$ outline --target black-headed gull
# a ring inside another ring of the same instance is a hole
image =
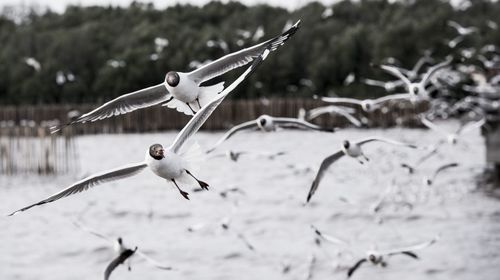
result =
[[[325,158],[322,162],[318,170],[314,180],[308,193],[306,202],[309,202],[312,196],[316,191],[324,175],[326,170],[335,162],[341,158],[345,155],[357,159],[361,157],[368,161],[368,159],[361,148],[365,144],[372,142],[381,142],[396,145],[403,146],[416,149],[418,147],[414,145],[396,141],[390,139],[373,137],[355,142],[352,142],[345,140],[342,145],[340,150],[333,154]],[[364,161],[359,160],[360,164]]]
[[[55,126],[50,130],[54,133],[61,129],[62,127],[76,123],[92,122],[127,113],[140,109],[160,104],[171,108],[175,108],[179,111],[191,116],[198,110],[216,98],[219,93],[224,89],[223,82],[210,86],[201,86],[202,83],[237,68],[248,64],[261,54],[266,49],[273,51],[277,49],[282,45],[298,30],[300,23],[300,19],[289,29],[280,35],[257,45],[227,55],[190,72],[183,72],[171,71],[167,73],[164,82],[157,85],[126,94],[108,102],[94,110],[81,116],[76,120],[61,126]]]
[[[430,129],[442,134],[444,136],[445,136],[448,143],[454,145],[456,144],[460,135],[471,131],[475,129],[479,128],[485,124],[486,120],[484,117],[476,121],[474,121],[463,123],[453,132],[446,131],[441,127],[437,125],[429,120],[424,116],[420,116],[421,123]]]
[[[212,100],[198,111],[178,134],[171,145],[165,150],[161,144],[154,144],[147,150],[145,160],[141,162],[131,164],[111,170],[92,175],[45,199],[16,211],[10,214],[9,216],[36,206],[46,204],[74,194],[79,193],[99,184],[120,179],[134,175],[142,171],[147,167],[158,176],[172,182],[184,198],[188,199],[188,193],[180,189],[176,180],[196,180],[200,187],[204,188],[208,188],[207,184],[199,180],[189,172],[187,158],[194,153],[193,149],[184,153],[180,153],[183,146],[188,139],[194,135],[228,94],[232,91],[254,71],[269,54],[270,49],[265,49],[261,55],[230,85],[219,94],[216,99]]]
[[[429,94],[427,90],[426,91],[426,86],[430,80],[431,77],[439,70],[449,65],[453,61],[453,57],[448,57],[445,61],[435,65],[429,68],[420,81],[416,82],[413,82],[400,71],[397,67],[389,65],[373,65],[378,67],[392,75],[400,79],[404,82],[406,89],[407,93],[412,96],[411,100],[415,101],[419,99],[429,99]]]
[[[164,265],[153,259],[140,251],[136,245],[133,250],[126,247],[121,237],[117,237],[116,239],[111,238],[92,229],[78,222],[72,223],[77,227],[95,236],[96,236],[113,245],[113,249],[115,257],[108,265],[105,270],[104,277],[105,280],[108,280],[111,274],[118,266],[127,262],[127,266],[129,271],[131,270],[131,263],[130,259],[134,256],[137,256],[144,260],[149,264],[157,268],[164,270],[172,270],[172,267]]]
[[[347,274],[349,278],[363,263],[367,262],[372,264],[376,266],[379,265],[386,268],[387,264],[386,258],[390,256],[399,255],[405,255],[418,260],[418,257],[414,251],[421,250],[428,247],[432,245],[438,241],[441,236],[438,235],[431,239],[431,240],[414,245],[406,247],[392,249],[382,250],[376,250],[372,249],[365,252],[366,256],[357,261],[353,266],[349,268]],[[316,235],[323,240],[336,245],[348,246],[352,249],[353,246],[348,242],[330,235],[323,233],[313,226],[312,227]]]
[[[333,132],[335,129],[324,128],[313,124],[301,119],[295,118],[288,118],[272,117],[268,115],[260,115],[257,119],[245,122],[241,124],[235,126],[225,133],[210,150],[209,148],[206,153],[210,153],[218,147],[222,143],[228,139],[236,133],[243,130],[252,129],[259,129],[266,132],[276,131],[277,128],[284,128],[289,127],[306,129],[322,131]]]

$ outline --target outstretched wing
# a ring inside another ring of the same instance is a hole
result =
[[[319,99],[325,102],[330,103],[343,103],[350,104],[361,105],[362,104],[362,100],[352,98],[334,97],[319,97]]]
[[[339,238],[335,237],[331,235],[326,234],[322,232],[314,226],[312,224],[311,227],[314,231],[316,235],[320,237],[322,239],[330,243],[338,245],[343,245],[348,246],[349,244],[348,242]]]
[[[137,256],[138,256],[147,262],[151,265],[157,268],[165,270],[172,270],[172,267],[168,266],[166,266],[153,259],[140,251],[138,251],[136,252]]]
[[[83,230],[100,238],[111,243],[113,242],[112,239],[107,236],[96,231],[95,230],[88,227],[76,221],[72,223],[77,227]]]
[[[377,66],[383,70],[403,81],[406,86],[408,86],[412,83],[411,82],[406,76],[404,76],[398,68],[394,66],[388,65],[375,65],[373,66]]]
[[[431,178],[433,178],[430,180],[434,181],[438,174],[445,170],[451,168],[456,167],[460,164],[456,163],[451,163],[440,166],[436,171],[435,171]]]
[[[468,132],[481,127],[482,126],[486,123],[486,118],[482,117],[479,121],[476,121],[467,123],[459,128],[456,133],[459,134]]]
[[[404,99],[409,100],[412,98],[412,95],[407,93],[404,93],[400,94],[392,94],[381,97],[373,100],[374,103],[377,104],[383,103],[394,100],[400,100]]]
[[[28,206],[13,212],[8,216],[11,216],[15,214],[29,209],[36,206],[41,205],[55,201],[68,196],[88,190],[90,188],[105,182],[116,180],[124,178],[129,177],[138,173],[148,166],[145,162],[131,164],[118,168],[93,175],[86,178],[73,184],[67,188],[41,201]]]
[[[104,279],[107,280],[108,280],[111,274],[118,265],[122,264],[136,252],[137,248],[137,246],[134,250],[128,249],[124,250],[121,254],[112,261],[111,262],[106,268],[104,275]]]
[[[420,116],[421,123],[423,124],[430,129],[440,133],[446,136],[448,135],[448,132],[447,132],[443,129],[432,122],[426,118],[422,116],[421,118]]]
[[[307,129],[332,132],[335,130],[332,128],[324,128],[313,124],[306,121],[294,118],[273,118],[273,122],[281,126],[286,126],[290,125]]]
[[[259,44],[222,57],[213,62],[199,68],[189,73],[189,77],[198,83],[206,81],[249,63],[259,56],[265,49],[269,49],[271,51],[275,51],[298,30],[300,23],[300,19],[292,26],[282,34],[264,42]]]
[[[172,98],[165,86],[162,84],[157,85],[126,94],[110,101],[88,113],[82,115],[75,120],[63,125],[51,127],[51,133],[55,133],[64,127],[70,125],[77,123],[93,122],[98,120],[102,120],[107,118],[124,114],[129,113],[138,109],[146,108],[152,106],[166,102]]]
[[[377,251],[382,255],[390,255],[399,254],[405,252],[411,252],[423,249],[428,247],[432,245],[438,241],[440,237],[439,234],[432,239],[428,241],[411,246],[407,247],[392,249],[387,250],[383,251]]]
[[[453,60],[453,58],[452,57],[448,57],[445,61],[435,65],[429,68],[423,77],[420,83],[423,85],[425,85],[432,76],[434,74],[439,70],[449,65]]]
[[[322,178],[323,177],[325,172],[329,167],[329,166],[346,154],[341,150],[329,156],[323,160],[318,170],[314,180],[308,193],[306,203],[309,202],[312,196],[316,191]]]
[[[357,142],[356,144],[361,146],[367,143],[377,141],[400,146],[404,146],[416,149],[420,148],[419,147],[415,145],[407,143],[401,142],[394,140],[386,138],[372,137],[373,138],[368,138]]]
[[[174,141],[170,149],[176,152],[180,149],[186,140],[199,130],[199,129],[228,94],[232,91],[242,82],[252,74],[255,70],[267,57],[270,51],[269,49],[265,49],[263,53],[256,59],[254,61],[250,67],[243,73],[230,85],[226,88],[213,100],[204,106],[194,115],[177,136]]]
[[[364,257],[362,260],[361,258],[358,262],[357,261],[355,265],[350,268],[349,269],[347,273],[348,278],[352,276],[352,275],[363,263],[367,261]]]
[[[212,148],[206,151],[206,153],[210,153],[214,150],[221,144],[228,139],[237,132],[243,130],[248,129],[253,127],[257,127],[257,122],[254,120],[250,121],[248,121],[241,124],[235,126],[225,133],[216,143]]]

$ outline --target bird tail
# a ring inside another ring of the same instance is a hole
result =
[[[162,105],[163,106],[165,106],[169,108],[175,109],[179,112],[183,113],[187,115],[193,115],[193,113],[187,104],[179,100],[174,98],[169,102]],[[196,106],[195,108],[197,108]]]
[[[202,107],[204,106],[216,98],[219,93],[224,89],[224,82],[220,82],[220,83],[213,85],[200,87],[201,92],[200,92],[199,96],[199,100],[200,104]]]

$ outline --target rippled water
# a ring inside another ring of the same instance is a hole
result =
[[[311,279],[346,279],[346,269],[362,256],[329,244],[315,245],[310,223],[329,233],[348,240],[357,247],[367,249],[375,245],[381,249],[414,244],[441,234],[440,242],[419,252],[420,261],[401,256],[391,258],[386,269],[365,264],[354,274],[353,279],[500,279],[500,202],[476,190],[475,177],[483,171],[485,159],[484,141],[477,131],[469,134],[455,147],[445,146],[441,153],[421,166],[417,174],[410,177],[398,166],[402,162],[414,162],[423,152],[380,144],[366,145],[365,153],[372,159],[368,165],[361,165],[348,157],[340,160],[325,177],[311,204],[303,206],[314,172],[296,174],[287,165],[292,164],[315,169],[324,157],[338,149],[343,139],[355,139],[378,135],[421,144],[433,144],[440,136],[419,129],[361,130],[347,129],[334,134],[288,131],[267,134],[255,132],[237,135],[221,147],[221,151],[231,148],[252,153],[260,150],[269,152],[286,151],[285,155],[272,160],[243,155],[237,164],[223,157],[204,160],[201,169],[192,172],[212,186],[209,192],[192,192],[193,187],[183,187],[190,192],[191,201],[184,200],[170,184],[146,171],[134,177],[101,185],[84,193],[10,217],[0,217],[0,279],[100,279],[113,254],[107,243],[73,226],[72,222],[79,219],[88,226],[110,236],[122,236],[127,245],[136,246],[156,259],[174,267],[174,271],[158,271],[139,260],[134,260],[131,272],[120,266],[110,279],[306,279],[311,255],[317,256]],[[81,172],[70,176],[50,177],[0,177],[0,213],[7,213],[46,196],[89,174],[143,159],[147,147],[154,142],[168,144],[176,137],[174,132],[157,134],[89,136],[78,139]],[[402,199],[414,202],[414,209],[389,207],[376,217],[369,213],[369,207],[394,179],[402,192]],[[422,186],[422,178],[440,165],[455,161],[460,163],[459,167],[442,174],[431,188]],[[201,133],[196,138],[202,146],[209,147],[222,133]],[[221,190],[238,186],[245,194],[231,194],[225,199],[218,194]],[[248,250],[236,233],[241,232],[255,247],[255,252]],[[230,231],[225,231],[218,225],[223,218],[230,219]],[[288,274],[281,274],[282,262],[292,265]],[[191,233],[186,229],[204,224],[202,229]]]

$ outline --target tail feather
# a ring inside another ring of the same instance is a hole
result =
[[[183,113],[187,115],[193,115],[193,113],[187,104],[179,100],[174,98],[169,102],[162,105],[163,106],[165,106],[169,108],[175,109],[179,112]],[[194,109],[197,108],[197,104],[195,108],[191,107]]]
[[[200,88],[201,92],[199,96],[199,100],[200,104],[202,107],[204,106],[216,98],[219,93],[224,89],[224,82],[222,82],[217,84]],[[197,103],[196,106],[198,106]]]

